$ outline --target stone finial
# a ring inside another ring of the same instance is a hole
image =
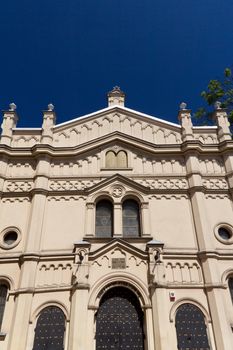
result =
[[[1,126],[2,128],[1,141],[0,143],[3,144],[10,146],[13,138],[13,128],[15,128],[18,120],[18,116],[16,112],[16,109],[17,107],[15,103],[10,103],[9,105],[9,109],[5,111],[3,111],[3,121]]]
[[[108,96],[108,106],[112,106],[117,105],[124,106],[125,98],[125,93],[122,91],[121,90],[119,86],[115,86],[112,91],[109,92],[107,96]]]
[[[184,102],[183,101],[180,105],[180,109],[178,114],[178,118],[182,128],[182,140],[185,141],[191,140],[194,138],[193,131],[192,126],[193,128],[191,117],[191,110],[187,109],[187,104]]]
[[[9,106],[9,111],[15,111],[17,107],[15,103],[10,103]]]
[[[187,103],[183,102],[180,104],[180,110],[186,110],[187,109],[186,106],[187,108]]]
[[[215,111],[216,110],[220,110],[221,108],[221,102],[220,101],[216,101],[214,104]]]
[[[49,103],[48,106],[48,111],[53,111],[54,109],[54,105],[51,103]]]
[[[49,103],[48,106],[48,110],[46,110],[43,112],[43,116],[42,133],[41,143],[46,144],[52,144],[53,138],[53,128],[56,122],[56,115],[54,111],[54,105],[51,103]]]
[[[221,102],[217,101],[214,103],[215,110],[213,114],[213,118],[215,121],[217,125],[218,129],[218,138],[220,142],[230,140],[232,140],[232,137],[229,126],[230,126],[230,123],[229,123],[227,114],[226,109],[222,108],[221,106]]]

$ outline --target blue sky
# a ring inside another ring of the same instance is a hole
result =
[[[106,93],[118,84],[127,95],[126,106],[139,111],[176,122],[180,102],[184,100],[193,111],[202,103],[200,92],[206,87],[209,80],[221,76],[225,67],[233,65],[233,31],[232,24],[233,4],[232,0],[115,0],[42,0],[38,1],[24,0],[2,1],[0,16],[0,108],[7,109],[10,102],[15,102],[20,119],[18,126],[33,127],[40,127],[42,122],[42,112],[50,101],[55,105],[58,123],[107,107]]]

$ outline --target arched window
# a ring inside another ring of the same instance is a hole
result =
[[[231,297],[232,302],[233,304],[233,277],[230,277],[228,281],[229,289]]]
[[[203,314],[199,308],[192,304],[187,303],[181,305],[178,309],[176,315],[176,319],[175,323],[177,336],[177,349],[182,350],[194,349],[197,350],[209,350],[210,348],[207,335],[205,320]]]
[[[50,306],[43,309],[37,321],[35,331],[35,335],[33,347],[33,350],[45,350],[49,349],[54,350],[64,350],[64,344],[65,322],[65,316],[62,310],[55,306]]]
[[[112,151],[108,151],[106,154],[106,167],[109,168],[115,168],[116,166],[116,156],[114,152]]]
[[[8,289],[7,285],[0,283],[0,331],[1,329],[3,318],[5,307],[7,297]]]
[[[113,151],[109,151],[106,153],[105,164],[107,168],[127,168],[128,164],[127,154],[126,152],[121,150],[117,153],[116,153]]]
[[[140,220],[139,207],[138,203],[134,200],[130,199],[123,201],[123,236],[126,237],[138,237],[140,234]]]
[[[113,233],[113,206],[111,202],[107,200],[102,200],[97,203],[96,208],[96,221],[95,225],[96,231],[96,236],[99,237],[112,237]]]
[[[126,152],[122,151],[119,151],[117,154],[117,167],[120,168],[124,168],[128,166],[127,161],[127,156]]]

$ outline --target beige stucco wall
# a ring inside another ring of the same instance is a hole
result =
[[[55,112],[45,110],[42,129],[23,130],[15,128],[16,111],[5,111],[2,128],[0,171],[0,243],[8,228],[15,228],[20,233],[16,246],[8,249],[0,244],[0,282],[9,284],[9,294],[6,305],[0,339],[0,350],[32,350],[36,322],[43,307],[54,305],[60,306],[66,316],[65,350],[95,349],[95,317],[103,291],[108,287],[120,285],[133,289],[137,294],[144,312],[145,350],[177,350],[175,319],[176,309],[184,302],[192,303],[201,309],[204,315],[211,349],[231,350],[233,339],[231,328],[233,321],[233,308],[227,282],[233,273],[232,262],[233,252],[232,243],[219,240],[215,229],[218,224],[228,225],[231,233],[232,219],[232,183],[233,161],[231,157],[233,145],[224,117],[224,111],[217,112],[218,127],[192,128],[189,110],[179,112],[180,126],[118,106],[113,106],[88,116],[55,126]],[[112,200],[115,223],[113,239],[95,239],[95,206],[100,197]],[[125,198],[133,198],[138,201],[140,208],[141,234],[139,238],[125,239],[122,235],[122,204]],[[110,150],[116,154],[123,149],[127,155],[128,163],[126,168],[108,168],[106,162],[106,154]],[[126,267],[113,269],[112,258],[122,258]],[[172,292],[175,296],[175,301],[169,300]]]

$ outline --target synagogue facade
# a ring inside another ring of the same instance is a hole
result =
[[[232,350],[233,336],[233,145],[226,112],[217,102],[213,116],[216,126],[196,127],[192,125],[191,112],[183,102],[180,107],[177,124],[141,113],[124,106],[125,94],[117,86],[108,95],[108,106],[104,109],[57,125],[53,104],[43,114],[42,128],[17,128],[17,112],[14,103],[3,115],[0,151],[0,350],[199,350]]]

